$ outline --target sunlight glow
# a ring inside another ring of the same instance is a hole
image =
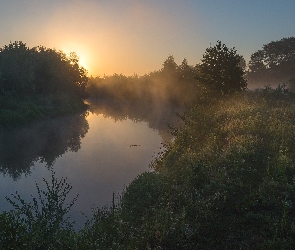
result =
[[[89,68],[91,64],[90,59],[90,52],[82,45],[78,43],[68,42],[63,42],[60,47],[61,50],[68,56],[69,56],[71,52],[75,52],[77,55],[79,59],[79,65],[86,69],[88,72],[91,71]]]

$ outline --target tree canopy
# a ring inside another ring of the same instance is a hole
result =
[[[277,41],[273,41],[263,46],[261,50],[259,50],[252,54],[249,63],[249,71],[247,75],[250,83],[258,83],[266,85],[270,85],[273,84],[277,85],[286,82],[295,77],[295,37],[289,37]]]
[[[226,45],[221,43],[221,41],[217,41],[217,44],[213,47],[207,48],[205,53],[203,56],[202,62],[199,66],[199,73],[195,78],[209,88],[222,94],[228,94],[246,89],[247,85],[247,81],[243,78],[244,74],[244,70],[241,66],[241,62],[243,62],[243,57],[237,53],[237,51],[233,48],[229,49]]]
[[[83,67],[79,66],[79,58],[74,52],[68,56],[63,52],[41,46],[30,48],[20,40],[0,48],[0,126],[9,126],[25,123],[43,116],[54,116],[74,112],[85,107],[83,100],[88,96],[87,89],[87,85],[88,81],[87,72]]]
[[[83,67],[79,66],[79,58],[75,53],[71,53],[69,57],[61,51],[57,51],[54,49],[49,49],[42,46],[31,48],[27,47],[26,44],[20,41],[15,42],[0,48],[0,96],[8,93],[25,95],[44,94],[49,94],[66,93],[69,95],[75,96],[81,99],[85,99],[87,95],[86,91],[88,78],[87,77],[87,72]]]

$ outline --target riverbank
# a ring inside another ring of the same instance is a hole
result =
[[[181,129],[174,130],[175,139],[172,144],[166,145],[165,149],[153,163],[154,172],[141,174],[129,185],[121,197],[113,200],[113,204],[108,208],[100,208],[95,210],[92,218],[76,233],[71,227],[58,224],[50,234],[46,233],[51,224],[52,216],[45,220],[40,217],[33,216],[33,220],[38,226],[42,221],[42,227],[31,228],[25,223],[16,220],[17,213],[1,214],[1,226],[9,229],[12,244],[32,244],[34,238],[38,244],[55,244],[56,249],[67,247],[71,249],[189,249],[287,249],[295,247],[294,220],[292,215],[295,210],[295,144],[295,99],[292,93],[284,93],[277,90],[266,89],[261,91],[240,93],[225,97],[204,96],[198,99],[190,112],[183,116],[184,124]],[[59,217],[59,222],[63,221],[63,217]],[[24,232],[20,236],[15,232]],[[61,188],[59,195],[64,194]],[[3,240],[8,238],[2,234]],[[62,201],[61,205],[67,207]],[[47,192],[52,190],[50,186]]]
[[[54,95],[47,95],[25,96],[8,95],[0,96],[0,128],[21,126],[29,123],[36,120],[47,117],[54,117],[69,114],[73,114],[88,108],[88,105],[84,103],[81,99],[69,96],[66,94],[56,94]]]
[[[120,205],[116,227],[120,228],[117,232],[126,232],[120,240],[127,246],[132,242],[131,247],[141,249],[147,246],[153,249],[289,249],[295,246],[293,226],[295,222],[293,215],[295,208],[295,157],[294,153],[295,129],[295,103],[294,94],[281,92],[277,90],[266,89],[259,91],[236,94],[230,97],[199,99],[190,112],[183,117],[185,125],[181,129],[174,132],[176,139],[156,160],[153,165],[155,172],[141,175],[127,188]],[[113,236],[109,236],[109,245]]]

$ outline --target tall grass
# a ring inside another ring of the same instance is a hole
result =
[[[15,210],[1,214],[1,237],[2,245],[7,242],[15,242],[9,244],[32,244],[35,234],[41,247],[43,242],[52,243],[55,238],[55,249],[237,249],[295,249],[295,243],[295,96],[289,93],[267,89],[263,91],[240,93],[230,97],[203,96],[197,100],[191,111],[183,116],[184,126],[180,129],[173,131],[176,137],[172,144],[166,146],[162,153],[153,163],[154,172],[141,174],[129,185],[116,205],[109,208],[102,208],[94,210],[93,216],[78,232],[74,232],[69,224],[62,224],[63,217],[72,203],[62,209],[63,199],[56,200],[51,197],[64,197],[68,192],[61,192],[62,188],[69,191],[69,186],[56,183],[48,187],[46,193],[55,195],[45,195],[58,213],[50,213],[55,219],[46,216],[42,219],[34,204],[28,205],[17,196],[15,197],[23,206],[15,206]],[[16,249],[21,245],[10,245]],[[46,212],[50,206],[43,206]],[[45,228],[50,235],[44,233]],[[51,190],[54,185],[56,192]],[[36,226],[33,231],[32,223]]]

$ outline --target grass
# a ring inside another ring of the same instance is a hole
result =
[[[0,128],[3,127],[20,126],[33,121],[39,119],[43,118],[47,116],[52,117],[67,114],[71,114],[86,108],[88,106],[79,99],[60,93],[62,94],[48,95],[28,96],[22,95],[19,96],[7,94],[7,95],[0,96]]]
[[[295,243],[295,106],[295,97],[292,93],[282,92],[278,90],[267,89],[255,92],[245,92],[225,97],[204,96],[198,99],[190,111],[183,116],[184,126],[173,131],[176,138],[153,163],[154,172],[141,174],[127,187],[120,200],[110,208],[99,208],[94,210],[92,218],[78,231],[73,230],[71,224],[65,222],[64,218],[72,203],[65,205],[63,199],[71,188],[63,179],[59,182],[52,175],[52,182],[44,192],[38,189],[39,193],[46,196],[40,196],[31,203],[27,203],[18,196],[14,197],[20,205],[9,199],[15,206],[14,210],[0,214],[0,234],[2,246],[8,249],[19,249],[24,245],[29,249],[123,249],[295,249]]]

